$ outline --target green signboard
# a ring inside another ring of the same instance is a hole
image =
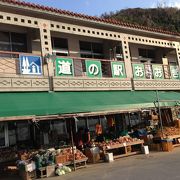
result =
[[[142,79],[146,77],[145,76],[144,64],[132,64],[133,70],[133,72],[134,78],[140,79],[138,78]]]
[[[164,79],[164,73],[162,65],[152,65],[154,79]]]
[[[126,78],[125,67],[124,62],[111,62],[112,77],[117,78]]]
[[[85,61],[86,67],[86,72],[88,77],[102,77],[102,75],[101,62],[100,61],[92,60],[87,60]]]
[[[175,66],[171,65],[170,68],[171,78],[174,79],[179,79],[179,67],[174,65]]]
[[[74,73],[73,60],[68,58],[56,58],[56,76],[74,76]]]

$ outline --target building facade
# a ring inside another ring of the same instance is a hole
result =
[[[31,120],[33,122],[40,120],[53,119],[61,119],[65,118],[83,116],[91,114],[100,116],[106,113],[113,113],[150,107],[154,107],[155,93],[156,90],[165,91],[167,97],[171,100],[177,100],[175,97],[180,89],[179,71],[180,61],[180,34],[121,22],[83,15],[48,7],[12,0],[0,0],[0,90],[1,102],[0,119],[2,125],[1,138],[2,142],[0,146],[8,146],[17,141],[13,137],[14,132],[13,125],[8,127],[7,122]],[[63,130],[62,134],[67,131],[65,125],[59,125]],[[54,128],[58,127],[56,123],[50,126]],[[24,125],[19,124],[17,129],[19,129]],[[178,92],[172,95],[172,91]],[[24,127],[25,132],[29,130]],[[82,121],[86,125],[88,122]],[[30,131],[26,135],[30,136]],[[24,137],[15,137],[20,139]]]

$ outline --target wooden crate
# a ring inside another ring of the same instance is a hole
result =
[[[47,177],[47,171],[46,167],[42,167],[38,169],[37,170],[37,174],[38,178],[43,178]]]
[[[162,151],[161,144],[159,143],[156,144],[154,143],[150,144],[149,147],[150,151]]]
[[[132,151],[132,147],[130,146],[128,146],[126,147],[127,153],[130,153]]]
[[[164,151],[168,151],[169,152],[173,150],[173,146],[172,142],[162,142],[162,150]]]
[[[47,166],[46,169],[47,177],[51,177],[55,176],[55,165],[50,165],[52,166]]]
[[[22,180],[33,180],[37,178],[36,171],[35,170],[31,172],[22,171],[22,169],[19,173],[20,176]]]

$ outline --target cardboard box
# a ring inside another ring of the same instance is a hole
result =
[[[149,147],[147,146],[143,146],[142,149],[143,153],[147,155],[149,154]]]
[[[113,153],[106,153],[105,156],[106,161],[109,162],[113,162],[114,160]]]
[[[35,170],[36,168],[35,162],[33,161],[30,163],[25,165],[25,171],[27,172],[31,172]]]

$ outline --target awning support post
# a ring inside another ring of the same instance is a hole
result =
[[[74,145],[73,134],[72,127],[72,123],[73,119],[70,119],[70,127],[71,141],[71,147],[72,145],[71,149],[72,147],[73,159],[73,163],[74,171],[76,171],[76,167],[75,158]]]
[[[156,97],[158,105],[159,117],[160,121],[160,125],[162,136],[164,139],[163,127],[162,118],[160,106],[160,102],[158,90],[156,90]]]

